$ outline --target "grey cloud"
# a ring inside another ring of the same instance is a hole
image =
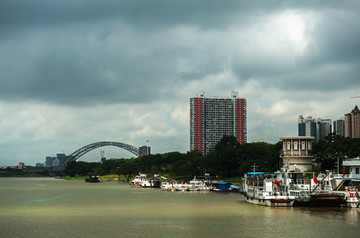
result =
[[[0,8],[0,31],[8,33],[0,36],[0,71],[2,72],[0,94],[3,100],[33,100],[72,105],[88,105],[116,102],[149,102],[176,93],[172,85],[184,84],[223,71],[230,52],[234,60],[229,65],[242,83],[254,78],[267,85],[293,90],[297,89],[326,90],[338,87],[350,87],[358,84],[355,79],[359,73],[359,35],[357,28],[356,1],[343,1],[339,10],[339,4],[334,1],[328,1],[321,16],[321,20],[313,32],[314,44],[310,45],[308,51],[293,64],[275,54],[255,51],[247,55],[226,41],[222,42],[216,38],[198,48],[190,44],[194,42],[185,43],[171,35],[169,31],[177,26],[190,26],[203,32],[210,32],[214,29],[220,30],[220,34],[227,34],[227,29],[236,26],[244,29],[265,16],[282,11],[288,7],[318,13],[321,3],[317,1],[285,1],[281,3],[270,1],[229,1],[225,4],[221,1],[129,1],[68,1],[54,2],[37,0],[39,1],[2,1]],[[347,63],[346,72],[326,70],[326,65]],[[177,60],[183,60],[194,68],[177,73]],[[246,42],[239,42],[242,50],[246,48]],[[350,85],[338,82],[339,77]],[[354,14],[347,16],[348,11]]]

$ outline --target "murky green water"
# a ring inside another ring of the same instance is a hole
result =
[[[338,208],[272,208],[253,205],[245,203],[244,198],[238,194],[205,193],[193,192],[167,192],[156,189],[150,189],[132,188],[127,185],[116,182],[105,182],[97,184],[74,181],[67,181],[48,178],[0,178],[0,237],[225,237],[357,237],[360,233],[360,209]]]

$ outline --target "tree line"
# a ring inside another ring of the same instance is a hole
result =
[[[337,168],[338,164],[342,167],[342,161],[347,158],[355,158],[360,156],[360,138],[353,138],[340,136],[333,133],[331,133],[322,140],[318,142],[313,144],[312,155],[314,155],[315,159],[319,166],[318,166],[317,170],[321,171],[332,170]]]
[[[280,169],[282,162],[280,155],[282,147],[282,142],[280,141],[274,144],[263,142],[256,142],[240,144],[234,136],[225,135],[221,140],[209,153],[205,155],[198,151],[190,151],[185,153],[175,152],[170,152],[162,154],[152,154],[130,159],[102,159],[99,163],[75,162],[69,163],[64,170],[64,173],[70,176],[95,174],[99,175],[114,174],[132,176],[140,172],[148,174],[158,174],[167,175],[174,178],[192,179],[195,176],[201,176],[207,173],[213,176],[218,176],[221,178],[228,178],[241,177],[245,173],[250,172],[255,164],[258,171],[274,171]],[[317,170],[322,171],[335,168],[338,156],[342,159],[348,157],[356,157],[360,155],[360,139],[345,138],[334,134],[331,134],[322,141],[313,144],[312,154],[318,164]]]

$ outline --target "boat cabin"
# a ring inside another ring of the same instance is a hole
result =
[[[344,159],[342,165],[348,167],[349,167],[349,172],[352,178],[356,179],[360,179],[360,157],[356,157],[358,158]]]

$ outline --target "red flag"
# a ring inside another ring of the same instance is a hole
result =
[[[314,183],[317,184],[318,184],[318,181],[316,176],[315,175],[314,173],[313,177]]]
[[[343,176],[345,176],[345,167],[343,167]]]

